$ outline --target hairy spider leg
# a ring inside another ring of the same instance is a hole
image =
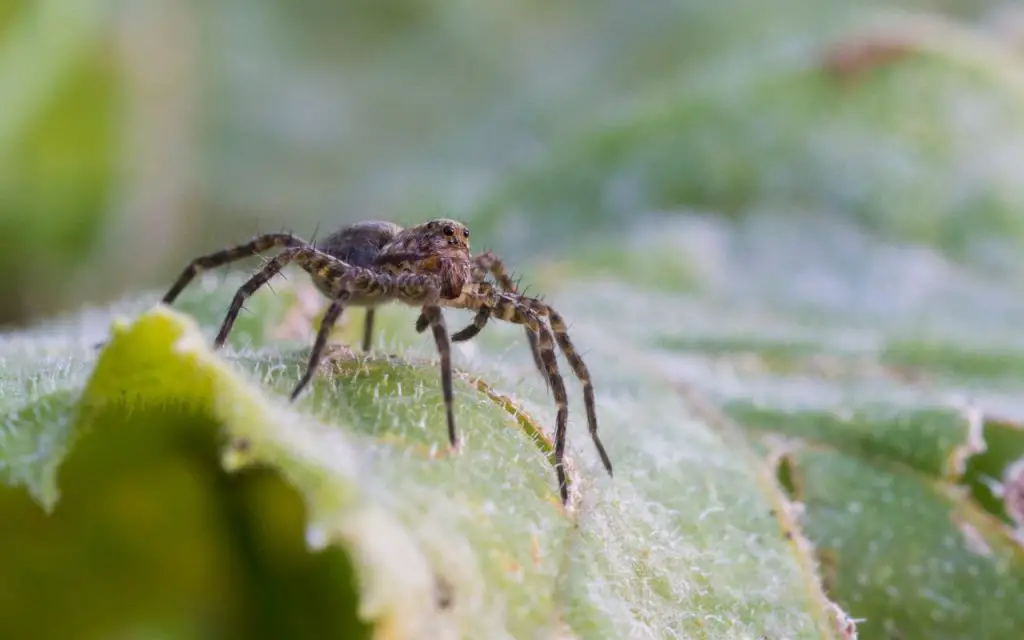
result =
[[[444,306],[479,310],[478,314],[486,308],[500,319],[527,327],[529,331],[538,336],[539,356],[556,402],[555,465],[561,499],[563,504],[568,503],[568,482],[564,467],[564,455],[568,410],[568,400],[563,378],[560,373],[555,352],[555,340],[550,329],[530,306],[520,302],[519,297],[514,294],[496,292],[489,283],[478,283],[476,291],[464,291],[461,297],[452,301],[444,301]]]
[[[328,307],[321,321],[313,347],[310,354],[306,370],[291,394],[290,399],[294,401],[311,380],[319,364],[331,330],[343,313],[344,303],[350,296],[349,291],[342,291],[338,298],[334,299]]]
[[[325,346],[330,329],[325,321],[330,319],[332,324],[341,316],[343,301],[355,296],[361,300],[376,299],[381,303],[396,300],[409,304],[422,305],[422,312],[432,327],[441,361],[442,389],[445,403],[450,444],[453,448],[459,446],[454,418],[450,344],[444,320],[437,305],[440,298],[441,284],[436,276],[411,273],[385,274],[351,265],[307,245],[287,249],[270,260],[265,267],[241,286],[234,297],[214,343],[215,349],[223,346],[246,299],[291,263],[299,265],[315,279],[329,284],[332,302],[319,329],[314,351],[322,340]],[[314,355],[318,364],[320,355],[311,352],[310,367],[307,373],[310,379],[315,370]],[[305,380],[292,394],[293,401],[309,380]]]
[[[455,427],[453,408],[453,390],[451,356],[451,348],[448,333],[443,315],[440,308],[435,305],[423,306],[422,314],[426,316],[431,327],[440,359],[443,392],[450,443],[453,448],[457,448],[459,443]]]
[[[488,273],[494,276],[501,289],[506,292],[517,293],[518,291],[503,262],[495,253],[488,251],[477,255],[473,259],[472,265],[475,273],[478,269],[481,273],[479,280],[482,281],[484,276]]]
[[[206,270],[212,269],[246,258],[254,256],[274,248],[288,248],[308,245],[305,241],[298,237],[287,233],[261,234],[248,243],[199,257],[191,261],[162,300],[164,304],[171,304],[199,273]]]
[[[452,335],[451,338],[453,342],[460,342],[469,340],[478,335],[488,322],[492,313],[490,308],[485,307],[480,309],[474,317],[470,324]],[[545,373],[545,367],[541,358],[537,334],[526,326],[524,331],[528,341],[535,366],[543,376]],[[547,386],[548,379],[545,375],[544,380]],[[548,389],[550,392],[550,385]]]
[[[612,463],[597,433],[598,429],[594,388],[589,370],[570,339],[567,326],[562,316],[549,305],[536,299],[523,297],[523,303],[529,304],[538,315],[548,317],[553,332],[559,347],[582,385],[589,432],[603,464],[608,474],[613,475]]]
[[[597,420],[595,395],[592,380],[588,368],[569,337],[567,324],[562,316],[548,304],[537,299],[519,295],[520,304],[528,305],[539,316],[548,318],[557,344],[569,363],[575,374],[582,384],[589,431],[603,463],[609,475],[613,474],[612,464],[597,434]],[[489,307],[482,307],[474,318],[472,327],[480,329],[495,311]],[[491,292],[490,285],[484,283],[479,285],[480,292],[486,295]],[[457,342],[465,338],[461,335],[468,330],[464,329],[452,336],[452,341]],[[528,330],[528,335],[536,338],[536,334]]]
[[[476,299],[469,306],[479,306],[475,320],[485,316],[495,315],[500,319],[519,324],[527,324],[530,335],[539,336],[538,344],[541,358],[549,384],[552,378],[551,373],[552,369],[548,364],[544,337],[547,332],[549,348],[551,334],[582,385],[590,436],[609,475],[613,475],[612,463],[599,437],[594,388],[588,368],[569,337],[567,324],[561,315],[549,305],[534,298],[498,293],[487,283],[479,283],[477,287]],[[536,330],[529,321],[530,314],[535,316],[543,331]],[[549,334],[547,325],[540,321],[543,316],[550,320],[551,330]],[[556,435],[556,465],[561,460]],[[550,385],[558,403],[559,391]],[[555,430],[564,434],[564,425]],[[529,310],[529,314],[524,313],[523,309]],[[553,348],[550,357],[554,357]],[[554,369],[557,375],[557,364]]]
[[[369,307],[366,311],[365,315],[363,340],[362,345],[362,350],[365,352],[371,351],[373,328],[375,317],[375,310],[373,307]]]
[[[473,260],[474,274],[474,280],[483,282],[487,273],[492,274],[503,292],[518,293],[518,289],[502,260],[495,253],[488,251],[477,255]],[[488,321],[479,314],[474,319],[473,324],[457,332],[458,339],[453,335],[453,341],[457,342],[470,339],[476,336]],[[540,354],[537,334],[526,327],[525,331],[536,368],[543,374],[545,370]],[[481,272],[480,277],[476,278],[477,269]]]

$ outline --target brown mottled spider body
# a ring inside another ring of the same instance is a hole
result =
[[[450,339],[440,307],[463,308],[477,311],[472,324],[450,337],[454,341],[468,340],[478,334],[492,316],[524,326],[535,362],[556,400],[555,461],[562,503],[568,501],[568,487],[563,465],[568,408],[566,389],[558,368],[555,345],[562,351],[583,387],[590,434],[609,474],[613,467],[598,437],[594,393],[588,370],[569,339],[566,324],[557,312],[540,300],[519,295],[500,260],[490,252],[470,257],[469,229],[455,220],[437,219],[407,229],[384,221],[361,222],[337,231],[314,245],[290,234],[266,234],[242,245],[193,259],[163,299],[169,305],[200,272],[277,248],[284,249],[238,289],[214,342],[215,349],[223,345],[246,299],[291,263],[307,271],[318,290],[330,300],[310,354],[307,369],[290,396],[294,400],[309,383],[319,363],[329,335],[346,306],[367,308],[363,348],[370,349],[374,308],[394,301],[422,308],[415,327],[421,332],[430,326],[440,356],[442,387],[451,446],[459,446],[454,420]],[[492,274],[499,288],[486,281]]]

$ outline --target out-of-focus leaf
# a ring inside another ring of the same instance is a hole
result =
[[[122,87],[116,56],[102,29],[112,13],[110,0],[44,0],[23,4],[0,34],[0,95],[6,96],[0,114],[0,237],[4,237],[4,251],[0,253],[0,271],[9,275],[0,282],[0,324],[19,321],[56,307],[73,284],[75,269],[84,262],[109,215],[117,179],[119,98]]]
[[[996,40],[930,16],[893,16],[867,21],[862,16],[841,32],[800,33],[755,53],[744,52],[711,61],[704,73],[687,75],[674,88],[640,96],[616,117],[602,116],[589,131],[553,143],[551,153],[502,184],[481,204],[473,225],[511,245],[533,243],[633,224],[639,213],[699,208],[737,216],[773,208],[783,211],[835,211],[891,238],[926,242],[961,255],[975,254],[999,236],[1020,245],[1024,238],[1019,212],[1024,205],[1024,183],[1019,174],[1024,146],[1024,75],[1013,52]]]

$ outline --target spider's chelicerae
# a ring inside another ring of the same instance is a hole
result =
[[[293,401],[310,381],[319,363],[330,332],[346,306],[367,308],[363,349],[370,349],[375,307],[395,301],[422,308],[416,323],[417,332],[431,327],[440,357],[442,385],[450,444],[459,446],[454,420],[450,342],[441,307],[468,309],[477,311],[472,323],[450,337],[457,342],[474,338],[492,316],[523,326],[535,361],[557,403],[555,446],[556,470],[563,504],[568,501],[568,486],[563,464],[568,409],[565,386],[556,361],[556,343],[582,384],[590,434],[609,475],[613,467],[598,436],[594,392],[588,369],[573,346],[564,319],[544,301],[520,295],[499,258],[490,252],[471,257],[468,227],[450,219],[436,219],[407,229],[383,220],[361,222],[342,229],[313,244],[287,233],[260,235],[248,243],[197,258],[188,265],[162,301],[169,305],[200,272],[274,249],[283,249],[238,290],[214,342],[215,349],[223,345],[246,299],[292,262],[307,271],[318,290],[330,300],[316,337],[305,372],[291,394]],[[490,274],[498,287],[486,280]]]

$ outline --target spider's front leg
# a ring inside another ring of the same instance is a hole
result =
[[[541,316],[546,316],[549,320],[557,343],[583,387],[583,394],[588,423],[589,433],[601,459],[603,465],[609,475],[613,475],[612,463],[597,433],[598,427],[597,421],[595,393],[589,370],[570,339],[567,324],[560,314],[549,305],[537,299],[522,297],[519,302],[528,306]]]
[[[496,316],[502,320],[526,326],[529,333],[536,336],[540,362],[558,406],[556,418],[556,466],[559,470],[559,479],[564,502],[567,495],[563,486],[564,472],[560,469],[564,455],[565,421],[567,402],[564,384],[558,369],[553,347],[556,343],[565,356],[577,377],[582,383],[590,436],[609,475],[613,474],[612,464],[598,435],[595,395],[589,371],[569,337],[565,321],[553,308],[537,299],[497,292],[488,283],[479,283],[476,292],[464,294],[459,306],[478,309],[477,315]],[[546,316],[550,320],[551,328],[540,319]]]
[[[479,283],[474,291],[464,291],[462,297],[453,306],[478,310],[478,316],[486,311],[488,318],[492,313],[504,320],[525,326],[529,334],[536,336],[538,348],[538,359],[546,376],[549,388],[553,393],[556,403],[555,464],[561,500],[564,505],[568,503],[568,482],[564,467],[564,456],[568,411],[568,400],[563,378],[560,373],[555,352],[555,340],[550,329],[532,308],[519,302],[519,296],[496,292],[486,283]]]

